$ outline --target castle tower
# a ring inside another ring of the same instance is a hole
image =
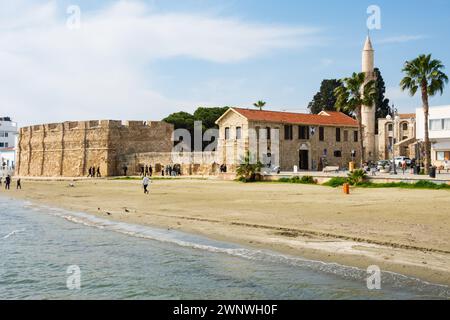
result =
[[[365,156],[366,162],[370,160],[375,161],[375,126],[376,116],[376,110],[375,106],[362,106],[362,122],[364,133],[364,140]],[[362,70],[366,75],[366,81],[375,80],[374,65],[374,50],[369,36],[367,36],[363,50],[362,55]]]

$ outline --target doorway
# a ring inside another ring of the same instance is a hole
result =
[[[308,171],[309,169],[309,151],[307,150],[300,150],[299,153],[299,169],[301,170]]]

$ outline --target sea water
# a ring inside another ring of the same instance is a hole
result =
[[[309,260],[217,241],[172,230],[161,229],[110,221],[83,213],[36,205],[0,196],[0,299],[317,299],[448,299],[450,295],[449,287],[429,283],[397,274],[382,272],[381,290],[368,290],[367,285],[367,270]],[[75,275],[67,271],[72,265],[79,271],[79,289],[70,286],[67,279]]]

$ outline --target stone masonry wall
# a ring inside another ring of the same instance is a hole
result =
[[[52,124],[37,125],[20,129],[18,148],[18,157],[16,169],[16,174],[20,176],[38,176],[55,177],[59,176],[74,177],[87,176],[89,167],[100,167],[102,176],[112,176],[120,174],[120,167],[119,158],[124,155],[135,152],[170,152],[172,148],[172,139],[173,126],[163,122],[148,122],[132,121],[126,122],[107,120],[96,120],[92,121],[68,122]]]

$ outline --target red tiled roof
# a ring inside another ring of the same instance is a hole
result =
[[[357,127],[358,123],[356,120],[340,112],[336,112],[326,111],[326,114],[317,115],[315,114],[309,114],[295,113],[271,111],[265,111],[237,108],[231,108],[246,118],[251,121],[257,121],[281,123],[314,125],[335,126],[346,126]]]
[[[399,114],[400,119],[409,119],[416,118],[416,114],[414,113],[409,113],[407,114]]]

